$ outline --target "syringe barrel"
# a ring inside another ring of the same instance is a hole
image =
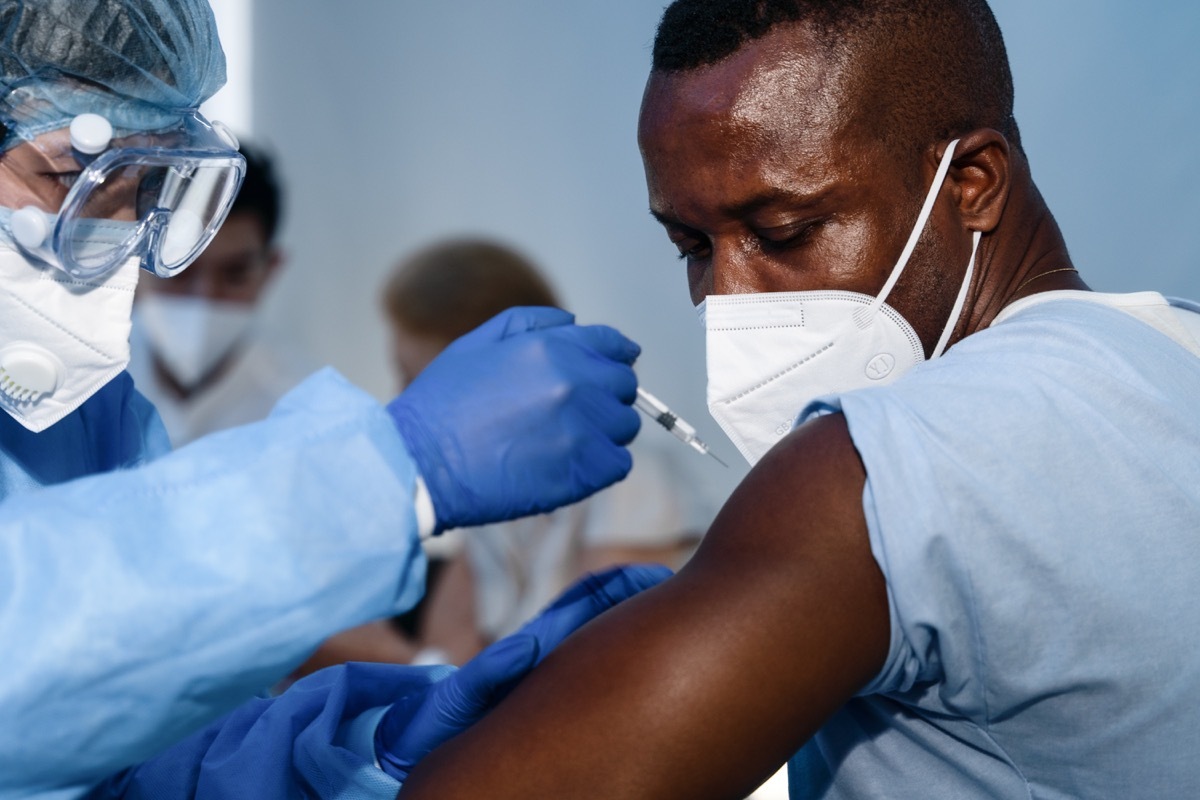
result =
[[[671,433],[683,441],[689,443],[695,438],[696,432],[694,428],[687,422],[677,417],[674,417],[673,425],[670,429]]]
[[[652,417],[658,417],[661,415],[670,413],[669,408],[656,397],[640,387],[637,390],[637,394],[634,405],[645,413]]]
[[[645,413],[661,426],[681,441],[698,449],[695,428],[679,417],[666,406],[663,402],[653,395],[639,387],[637,391],[635,406]]]

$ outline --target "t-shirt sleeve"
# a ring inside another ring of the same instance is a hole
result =
[[[863,693],[923,693],[935,684],[940,708],[979,719],[1002,718],[1028,699],[1027,684],[1086,685],[1091,667],[1126,657],[1116,649],[1100,660],[1096,655],[1118,619],[1137,629],[1140,575],[1171,570],[1169,554],[1180,545],[1165,534],[1154,546],[1149,538],[1177,528],[1190,492],[1175,476],[1189,473],[1186,448],[1177,445],[1195,405],[1166,402],[1166,381],[1182,381],[1191,357],[1145,325],[1116,311],[1077,304],[1027,314],[964,340],[942,358],[922,364],[894,384],[821,399],[806,415],[840,410],[866,472],[862,503],[872,552],[886,580],[892,633],[887,663]],[[1162,360],[1162,369],[1148,370],[1148,362]],[[1136,527],[1113,521],[1138,519]]]
[[[996,381],[948,358],[922,366],[911,379],[886,388],[862,390],[823,400],[810,413],[843,412],[853,442],[867,472],[862,501],[872,553],[887,582],[891,631],[889,652],[882,670],[862,691],[862,695],[907,693],[936,683],[947,704],[965,715],[986,715],[988,670],[1001,661],[989,649],[986,632],[1019,630],[1024,609],[1039,606],[1041,589],[1026,577],[1061,556],[1028,548],[1021,534],[1063,510],[1027,504],[1048,478],[1019,464],[1022,455],[1037,460],[1038,446],[1023,439],[1036,435],[1013,421],[1038,400],[1033,386],[1009,394],[1007,381]]]
[[[859,694],[866,695],[910,690],[915,684],[935,682],[941,677],[937,651],[939,621],[926,619],[911,631],[907,623],[914,618],[911,604],[927,605],[926,600],[909,597],[906,575],[912,568],[928,573],[928,566],[921,563],[925,541],[897,532],[901,542],[895,543],[889,538],[897,526],[888,515],[894,505],[892,493],[907,494],[908,490],[897,486],[893,472],[899,465],[888,461],[886,453],[918,453],[923,445],[905,434],[890,418],[905,413],[881,393],[855,393],[823,399],[809,409],[806,418],[829,413],[844,413],[855,446],[863,461],[867,474],[862,499],[872,554],[886,579],[890,622],[890,640],[887,658],[880,672]],[[926,473],[927,466],[906,457],[902,473]],[[919,475],[912,475],[914,481],[921,482]]]

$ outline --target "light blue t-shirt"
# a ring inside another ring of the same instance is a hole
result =
[[[824,405],[843,412],[868,475],[863,500],[873,554],[887,579],[892,642],[885,666],[871,685],[839,712],[789,764],[792,798],[1089,798],[1176,798],[1200,796],[1200,357],[1124,310],[1069,298],[1034,305],[960,342],[942,358],[922,365],[890,387],[848,393]]]

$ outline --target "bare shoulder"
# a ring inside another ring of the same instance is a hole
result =
[[[753,530],[756,539],[752,547],[761,556],[773,555],[788,561],[814,548],[865,541],[866,527],[862,506],[865,470],[851,439],[844,416],[839,413],[813,418],[795,430],[764,456],[728,500],[705,541],[711,550],[737,543],[745,532]]]

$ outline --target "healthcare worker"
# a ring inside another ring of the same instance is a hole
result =
[[[214,436],[170,454],[161,422],[125,373],[132,295],[140,269],[166,276],[182,271],[208,243],[227,212],[243,168],[234,137],[195,109],[223,83],[225,62],[205,0],[27,0],[0,5],[0,407],[0,640],[5,655],[0,700],[0,795],[72,797],[118,770],[143,761],[281,678],[329,633],[405,610],[422,592],[423,561],[417,535],[543,511],[580,498],[622,477],[631,465],[623,445],[636,435],[634,345],[607,327],[576,327],[565,312],[523,309],[498,317],[457,342],[386,409],[330,371],[317,374],[284,398],[267,421]]]

